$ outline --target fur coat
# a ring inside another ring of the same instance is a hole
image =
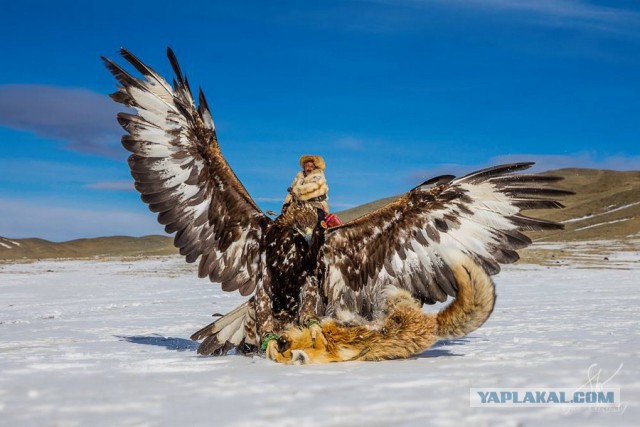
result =
[[[297,173],[291,185],[292,192],[301,200],[308,200],[316,198],[320,196],[325,196],[325,199],[321,201],[313,201],[312,204],[316,207],[322,209],[327,213],[329,212],[328,199],[328,188],[323,169],[317,168],[305,175],[304,170]],[[288,194],[284,202],[285,204],[290,203],[292,198],[290,194]]]

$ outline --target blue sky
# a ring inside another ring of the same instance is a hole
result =
[[[334,211],[403,192],[420,181],[441,173],[461,174],[482,166],[515,160],[535,160],[540,170],[568,167],[593,167],[626,170],[640,170],[640,7],[636,1],[520,0],[416,0],[232,2],[168,2],[158,0],[134,2],[8,2],[0,15],[2,64],[0,78],[0,236],[39,237],[57,241],[93,236],[161,234],[163,230],[133,190],[115,114],[121,109],[105,95],[114,90],[115,82],[99,60],[100,54],[116,59],[118,48],[123,45],[164,75],[171,76],[164,49],[172,45],[193,86],[203,86],[214,115],[222,150],[249,191],[264,209],[276,209],[298,167],[296,158],[305,153],[324,155]]]

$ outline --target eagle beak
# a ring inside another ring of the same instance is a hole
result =
[[[307,243],[311,243],[310,242],[313,236],[313,230],[312,228],[308,228],[305,230],[304,237]]]

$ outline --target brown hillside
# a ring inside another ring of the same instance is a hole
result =
[[[566,209],[524,212],[529,215],[564,222],[565,231],[546,233],[529,233],[535,241],[550,241],[554,242],[604,240],[624,240],[632,236],[640,236],[640,171],[625,172],[605,170],[585,169],[561,169],[544,174],[563,176],[565,180],[557,184],[558,187],[572,190],[577,194],[563,199]],[[172,237],[154,235],[137,238],[122,236],[82,239],[59,243],[34,238],[26,239],[8,239],[0,237],[0,260],[52,258],[75,258],[105,256],[144,256],[176,254],[177,250],[172,246]],[[395,199],[397,196],[379,200],[337,213],[343,220],[348,221],[374,210]]]
[[[349,209],[342,211],[336,213],[344,222],[347,222],[357,218],[377,209],[393,201],[399,197],[399,196],[390,197],[381,199]]]
[[[174,254],[178,251],[173,247],[171,237],[152,235],[138,238],[133,237],[121,236],[81,239],[58,243],[36,238],[22,239],[8,239],[0,237],[0,259],[33,259],[56,258],[72,258],[122,256],[145,256]]]
[[[524,213],[565,223],[565,230],[560,232],[546,233],[531,233],[531,237],[536,240],[551,241],[574,241],[623,239],[640,233],[640,171],[623,172],[619,171],[586,169],[562,169],[544,174],[561,176],[566,178],[556,186],[574,191],[575,195],[564,198],[565,209],[531,212]]]

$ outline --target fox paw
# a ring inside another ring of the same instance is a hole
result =
[[[328,342],[323,333],[322,327],[319,324],[315,323],[308,327],[311,334],[312,346],[314,348],[318,348],[321,346],[326,346]]]
[[[270,360],[272,360],[278,363],[293,365],[301,365],[310,363],[310,358],[308,354],[303,350],[286,350],[283,352],[279,352],[277,348],[277,344],[270,344],[271,345],[267,348],[266,357]]]
[[[291,344],[285,335],[268,342],[265,352],[265,355],[267,359],[275,361],[279,363],[288,363],[290,357],[287,357],[286,353],[291,353],[289,350]]]
[[[303,350],[293,350],[289,353],[291,353],[291,358],[288,363],[290,364],[299,365],[309,364],[310,360],[310,358],[308,354]]]

